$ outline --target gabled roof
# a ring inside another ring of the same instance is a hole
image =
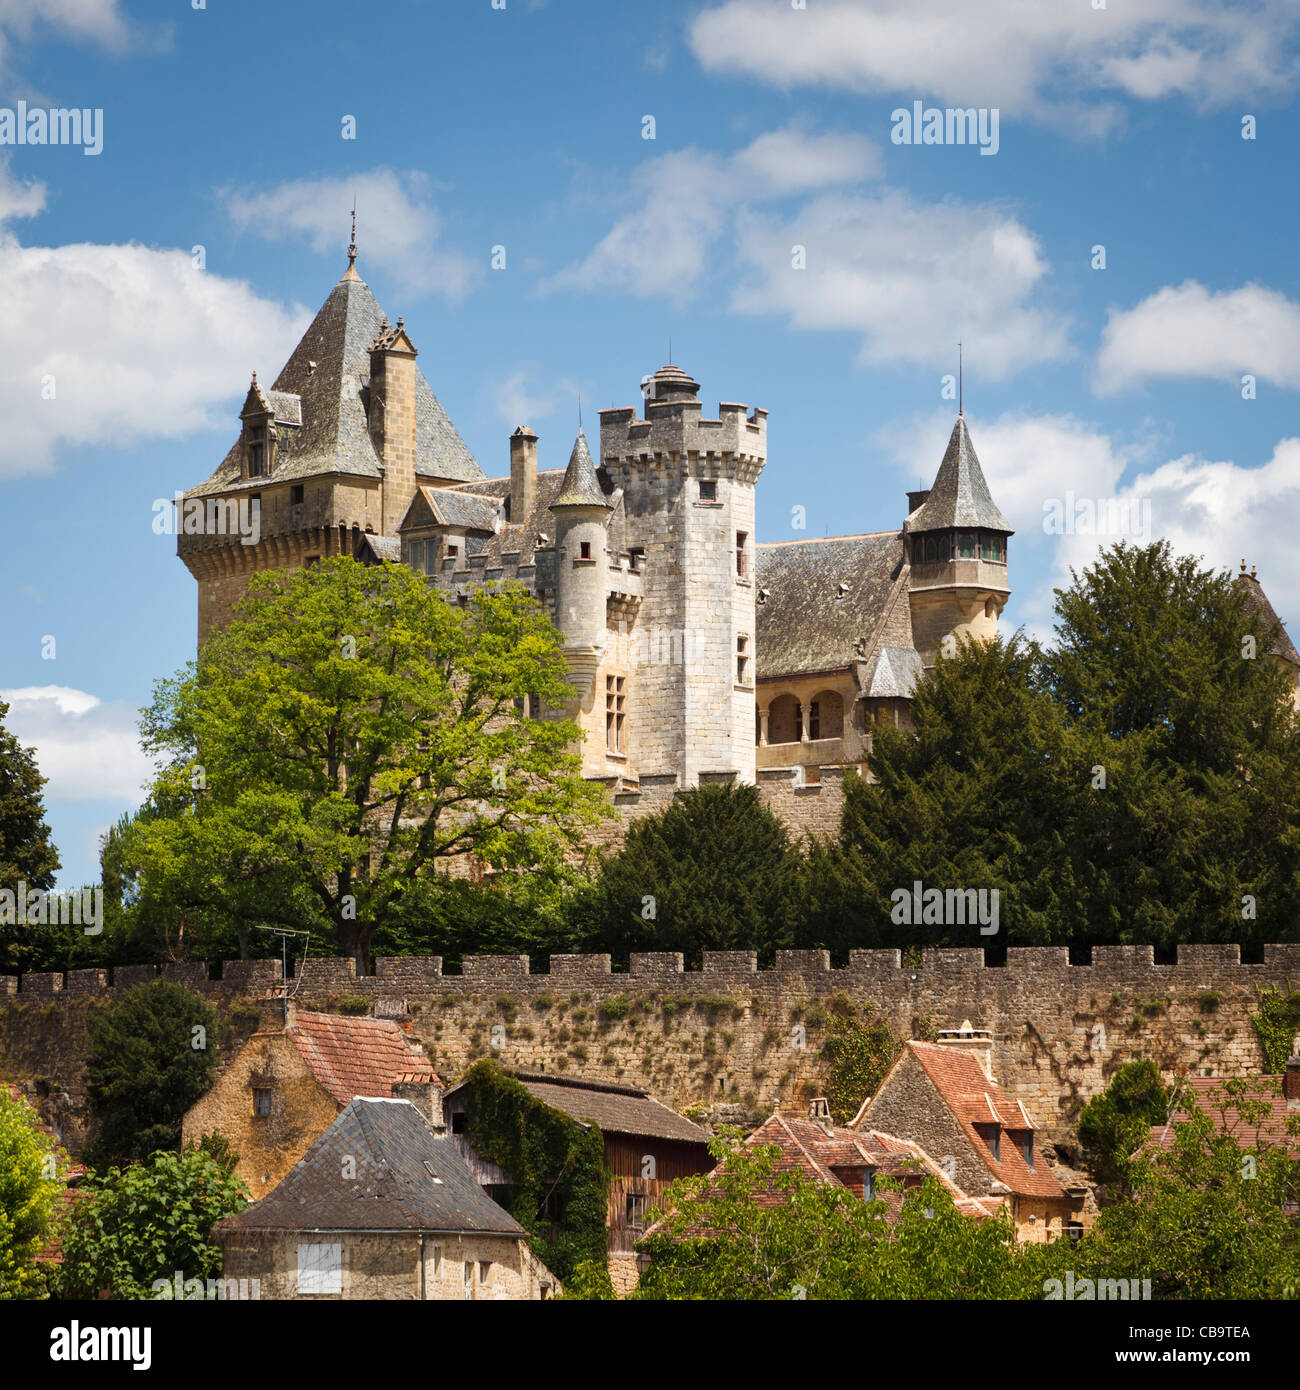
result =
[[[1000,1143],[1000,1161],[994,1159],[986,1138],[975,1126],[996,1124],[1006,1131],[1031,1132],[1037,1128],[1022,1104],[1008,1099],[997,1084],[988,1079],[974,1054],[960,1048],[911,1040],[880,1086],[877,1097],[885,1091],[897,1066],[909,1052],[918,1060],[938,1095],[961,1127],[970,1145],[993,1177],[1017,1195],[1064,1199],[1067,1195],[1049,1170],[1045,1160],[1037,1157],[1035,1169],[1029,1167],[1016,1141]],[[866,1105],[859,1119],[866,1120],[871,1107]]]
[[[485,1194],[453,1146],[433,1134],[417,1108],[409,1102],[358,1097],[353,1099],[276,1188],[260,1202],[216,1224],[216,1231],[277,1230],[300,1231],[422,1231],[432,1233],[486,1233],[525,1239],[524,1228]]]
[[[920,655],[915,649],[886,645],[878,649],[874,666],[862,694],[869,698],[912,698],[916,685],[924,674]]]
[[[549,1074],[550,1073],[508,1072],[537,1099],[583,1124],[595,1124],[605,1134],[613,1133],[699,1144],[707,1149],[709,1134],[639,1088],[621,1083]],[[443,1100],[449,1101],[468,1083],[462,1082],[447,1091]]]
[[[559,493],[551,503],[552,508],[572,506],[595,506],[611,508],[613,504],[602,487],[583,432],[581,428],[575,441]]]
[[[339,1104],[346,1105],[356,1096],[391,1096],[391,1086],[414,1072],[422,1079],[437,1082],[437,1078],[423,1057],[413,1049],[398,1024],[390,1020],[301,1012],[293,1013],[287,1035],[315,1077]]]
[[[907,533],[950,529],[954,527],[978,527],[1012,534],[1012,528],[994,503],[967,429],[964,417],[959,414],[934,483],[925,501],[906,520],[904,528]]]
[[[1300,655],[1254,573],[1246,574],[1244,559],[1242,572],[1238,574],[1236,582],[1243,597],[1246,610],[1256,614],[1265,633],[1272,633],[1273,637],[1268,649],[1270,654],[1278,657],[1294,665],[1300,666]]]
[[[334,287],[265,397],[278,418],[292,422],[291,406],[275,404],[275,397],[299,397],[300,428],[283,431],[277,443],[277,466],[272,476],[240,482],[238,441],[213,475],[186,495],[203,495],[241,486],[258,487],[274,482],[336,472],[355,476],[380,477],[383,473],[368,430],[364,393],[369,388],[370,348],[382,332],[393,332],[367,284],[357,276],[345,276]],[[484,476],[417,365],[415,370],[416,388],[417,475],[468,481]]]
[[[503,523],[500,499],[454,488],[443,488],[421,485],[417,489],[405,516],[399,526],[399,531],[422,526],[449,526],[494,534]]]
[[[756,546],[756,577],[761,599],[756,608],[757,680],[844,670],[876,643],[878,632],[892,612],[902,637],[911,638],[901,535],[896,531],[868,535],[763,544]]]

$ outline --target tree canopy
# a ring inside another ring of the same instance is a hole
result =
[[[49,1139],[41,1132],[36,1114],[24,1099],[12,1097],[7,1086],[0,1086],[0,1300],[42,1298],[46,1290],[45,1278],[35,1258],[49,1236],[55,1200],[62,1187],[60,1178],[67,1166],[66,1156],[56,1152]]]
[[[47,780],[40,774],[33,749],[23,747],[3,723],[11,706],[0,699],[0,886],[16,893],[21,882],[29,889],[52,890],[60,862],[46,818],[42,790]],[[37,968],[44,961],[32,959],[38,947],[33,929],[17,921],[0,921],[0,968],[11,970]]]
[[[584,782],[572,748],[579,731],[567,719],[527,717],[531,700],[554,712],[570,697],[557,631],[520,585],[486,587],[459,606],[403,565],[368,566],[337,556],[313,568],[256,575],[230,626],[208,638],[195,665],[159,686],[142,723],[146,746],[164,763],[153,786],[151,815],[139,828],[139,863],[148,891],[178,908],[223,913],[236,920],[322,931],[366,967],[374,931],[412,886],[455,858],[470,858],[495,868],[557,870],[604,806],[603,788]]]

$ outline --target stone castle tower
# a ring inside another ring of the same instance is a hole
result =
[[[354,239],[347,268],[268,392],[254,378],[240,413],[240,435],[213,475],[183,498],[202,515],[203,525],[179,527],[178,552],[198,582],[199,640],[228,620],[252,573],[304,566],[338,553],[369,563],[403,562],[457,603],[479,586],[515,581],[530,591],[559,628],[574,699],[565,711],[581,728],[583,774],[605,782],[622,805],[646,804],[705,779],[758,783],[765,796],[795,801],[850,768],[862,768],[877,723],[908,724],[912,693],[949,635],[992,636],[1007,598],[1007,522],[995,505],[960,413],[931,489],[910,494],[902,526],[881,533],[757,544],[755,534],[756,484],[767,462],[767,412],[725,401],[705,419],[697,381],[671,364],[643,379],[643,405],[602,411],[595,450],[580,429],[563,468],[540,468],[538,435],[522,424],[509,437],[509,476],[485,477],[419,369],[417,349],[401,318],[391,324],[357,271]],[[259,510],[254,535],[213,523],[252,504]]]

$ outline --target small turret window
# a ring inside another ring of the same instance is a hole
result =
[[[582,541],[580,544],[580,558],[586,560],[591,559],[591,543],[588,541]]]
[[[925,540],[924,547],[924,557],[926,561],[936,561],[938,558],[938,543],[934,537],[930,537]]]
[[[265,445],[266,431],[264,425],[250,425],[247,432],[248,444],[249,477],[264,477],[265,469]]]
[[[716,501],[717,493],[717,486],[716,481],[710,480],[701,480],[699,484],[699,500],[709,502]]]
[[[974,532],[964,531],[959,534],[959,553],[961,558],[974,558],[976,551],[976,542]]]

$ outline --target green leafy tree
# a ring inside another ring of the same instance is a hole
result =
[[[167,981],[157,980],[134,986],[93,1020],[90,1026],[85,1067],[86,1087],[98,1128],[88,1151],[89,1160],[99,1167],[145,1158],[156,1151],[178,1147],[181,1121],[186,1111],[209,1087],[215,1067],[214,1038],[215,1016],[206,1001],[189,989]]]
[[[591,888],[574,902],[573,925],[588,951],[606,951],[624,960],[631,951],[681,951],[690,964],[699,965],[704,950],[756,949],[762,959],[770,959],[775,949],[792,944],[789,927],[796,910],[802,866],[783,826],[752,785],[704,785],[677,796],[669,806],[630,825],[621,848],[601,861]]]
[[[1124,1064],[1116,1071],[1106,1088],[1085,1105],[1080,1115],[1078,1132],[1086,1163],[1096,1181],[1110,1185],[1119,1183],[1127,1172],[1130,1158],[1146,1139],[1152,1126],[1162,1123],[1169,1118],[1170,1096],[1161,1082],[1158,1070],[1153,1060],[1142,1058]]]
[[[85,1180],[69,1217],[62,1247],[61,1292],[69,1298],[95,1298],[107,1291],[112,1299],[148,1299],[156,1296],[152,1286],[159,1279],[171,1284],[178,1271],[184,1280],[216,1278],[221,1272],[221,1250],[209,1240],[214,1223],[248,1206],[248,1190],[215,1157],[194,1147],[182,1152],[158,1152],[146,1161]]]
[[[1150,1279],[1153,1299],[1265,1299],[1294,1296],[1300,1283],[1300,1245],[1292,1212],[1300,1194],[1300,1168],[1287,1151],[1300,1152],[1300,1115],[1288,1118],[1286,1146],[1270,1140],[1262,1130],[1270,1106],[1258,1082],[1240,1078],[1225,1082],[1211,1102],[1209,1113],[1189,1103],[1173,1127],[1169,1150],[1143,1151],[1126,1170],[1129,1198],[1101,1211],[1093,1230],[1074,1248],[1053,1250],[1050,1260],[1059,1279],[1070,1268],[1077,1278]]]
[[[42,791],[47,779],[40,775],[33,748],[24,748],[2,723],[11,706],[0,700],[0,887],[17,894],[21,882],[29,889],[51,890],[60,863],[46,819]],[[32,929],[13,920],[0,923],[0,966],[8,970],[32,969]]]
[[[36,1262],[36,1255],[49,1237],[54,1204],[62,1185],[59,1179],[67,1168],[66,1157],[54,1151],[47,1137],[41,1132],[36,1114],[24,1099],[13,1097],[7,1086],[0,1086],[0,1300],[41,1298],[45,1293],[45,1276]]]
[[[777,1145],[744,1145],[733,1130],[717,1135],[710,1149],[720,1166],[710,1174],[677,1180],[666,1190],[657,1226],[638,1246],[652,1261],[632,1297],[640,1299],[836,1300],[995,1298],[1037,1296],[1019,1261],[1009,1218],[978,1222],[957,1212],[944,1186],[932,1177],[900,1194],[885,1178],[879,1186],[893,1198],[864,1201],[840,1185],[815,1182],[779,1165],[781,1151]]]
[[[156,813],[141,829],[143,878],[173,905],[228,913],[234,919],[324,931],[367,969],[373,933],[403,893],[448,860],[472,858],[499,869],[555,868],[580,841],[582,830],[602,814],[603,789],[583,781],[573,747],[579,730],[567,720],[525,717],[529,696],[556,710],[571,697],[556,631],[537,602],[517,584],[482,589],[461,607],[402,565],[365,566],[338,556],[310,569],[255,575],[232,623],[205,643],[196,666],[160,686],[142,724],[146,746],[165,763],[151,791]]]

